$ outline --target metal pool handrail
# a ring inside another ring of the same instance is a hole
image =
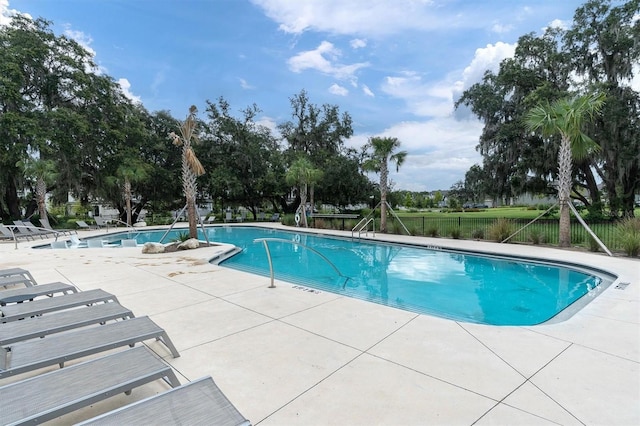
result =
[[[339,276],[345,278],[345,286],[350,277],[349,277],[342,274],[339,270],[328,258],[318,251],[308,246],[299,242],[285,239],[277,238],[260,238],[252,240],[255,243],[262,242],[265,248],[267,255],[269,264],[270,272],[270,284],[269,288],[275,288],[274,279],[274,273],[271,255],[268,245],[268,241],[273,241],[287,243],[300,246],[313,252],[320,256],[324,260],[334,269]]]

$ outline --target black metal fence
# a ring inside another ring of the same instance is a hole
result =
[[[491,229],[498,219],[494,218],[480,218],[456,216],[446,217],[402,216],[401,221],[412,236],[430,236],[467,239],[492,240],[492,235]],[[511,238],[510,242],[516,242],[557,245],[559,238],[559,219],[539,219],[529,225],[530,219],[506,219],[511,230],[510,234],[525,226],[527,226]],[[599,221],[587,221],[588,225],[603,243],[611,250],[621,250],[620,244],[616,236],[616,220],[601,220]],[[586,229],[576,220],[572,218],[571,225],[571,237],[572,245],[579,245],[587,247],[597,247]],[[319,228],[326,228],[350,230],[358,223],[358,219],[346,220],[342,218],[337,219],[324,218],[313,220],[311,226]],[[395,217],[388,217],[388,233],[402,234],[406,232]],[[379,225],[379,218],[376,218],[376,230]]]
[[[402,221],[412,235],[452,237],[456,234],[459,238],[468,239],[492,239],[491,229],[498,219],[492,218],[454,217],[432,218],[422,217],[401,217]],[[506,219],[513,233],[521,228],[525,227],[509,240],[513,242],[540,243],[553,245],[558,244],[559,236],[559,219],[539,219],[530,224],[531,219]],[[607,247],[612,250],[619,249],[616,237],[616,222],[611,220],[587,221],[590,228]],[[571,240],[573,245],[589,245],[591,237],[586,229],[576,220],[571,220]],[[404,231],[395,218],[389,218],[389,232],[400,233]]]

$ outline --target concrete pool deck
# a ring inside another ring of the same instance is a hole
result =
[[[269,279],[209,264],[207,260],[221,251],[220,247],[146,256],[139,248],[36,250],[29,248],[51,240],[21,241],[15,250],[13,242],[0,242],[0,269],[14,267],[27,268],[38,282],[64,281],[84,290],[100,288],[112,293],[138,316],[147,315],[167,331],[182,356],[174,359],[158,341],[145,343],[173,367],[182,383],[210,375],[243,415],[255,425],[533,425],[640,425],[640,260],[534,246],[377,234],[375,239],[550,259],[587,265],[615,273],[620,278],[569,320],[558,323],[524,327],[485,326],[421,315],[278,281],[275,289],[268,288]],[[50,424],[70,424],[168,389],[168,385],[159,381],[55,420]],[[80,237],[103,234],[104,230],[79,232]],[[350,236],[350,232],[321,230],[326,234]],[[0,381],[0,385],[26,377],[22,375]]]

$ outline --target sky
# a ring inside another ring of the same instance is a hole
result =
[[[224,96],[239,119],[242,110],[255,103],[260,109],[259,123],[274,129],[277,124],[292,120],[290,99],[304,89],[313,105],[334,104],[352,117],[354,134],[345,145],[360,148],[371,136],[397,137],[408,154],[398,173],[394,168],[390,175],[394,190],[429,191],[449,189],[473,165],[482,163],[476,148],[483,125],[466,109],[454,111],[454,102],[488,70],[497,71],[500,61],[513,55],[518,37],[530,33],[540,34],[549,26],[570,27],[575,10],[585,2],[579,0],[0,0],[0,26],[15,12],[51,21],[53,33],[74,38],[92,53],[101,71],[117,80],[128,97],[143,104],[148,111],[168,110],[175,118],[185,119],[190,105],[196,105],[203,119],[206,103]]]

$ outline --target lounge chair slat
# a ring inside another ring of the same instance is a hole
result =
[[[29,271],[21,268],[7,268],[9,269],[0,270],[0,286],[6,287],[8,285],[23,284],[28,287],[32,286],[37,284],[37,283]]]
[[[98,304],[87,307],[83,307],[55,312],[33,318],[29,318],[22,321],[14,321],[6,323],[0,325],[0,346],[11,344],[17,342],[49,335],[73,329],[117,319],[133,318],[134,316],[131,310],[115,302]]]
[[[135,348],[116,353],[7,385],[0,388],[0,413],[2,413],[2,424],[20,425],[25,424],[37,424],[50,420],[79,409],[161,378],[166,378],[172,386],[179,386],[179,381],[170,367],[160,360],[143,345]]]
[[[53,283],[42,284],[34,286],[0,291],[0,306],[3,306],[8,303],[22,302],[26,300],[33,299],[39,296],[56,294],[57,293],[62,293],[64,294],[77,292],[77,289],[72,285],[59,282],[55,282]]]
[[[10,351],[5,362],[5,368],[0,371],[0,379],[22,373],[57,364],[63,364],[67,361],[128,345],[132,346],[140,342],[151,339],[161,340],[171,351],[174,357],[180,356],[164,330],[147,317],[139,317],[93,327],[89,327],[52,335],[46,338],[19,342],[7,347]]]
[[[31,281],[35,282],[29,271],[22,268],[6,268],[8,269],[4,269],[0,270],[0,277],[4,277],[16,275],[23,275],[29,277]]]
[[[163,393],[131,404],[80,423],[77,425],[103,425],[148,424],[151,418],[154,424],[180,424],[187,425],[206,424],[220,426],[250,426],[250,422],[236,409],[216,385],[211,377],[205,377],[172,389]]]
[[[0,318],[0,323],[13,321],[50,312],[101,302],[113,301],[118,302],[117,297],[100,289],[94,289],[70,294],[43,299],[36,300],[26,303],[9,305],[0,307],[0,311],[2,315]]]

